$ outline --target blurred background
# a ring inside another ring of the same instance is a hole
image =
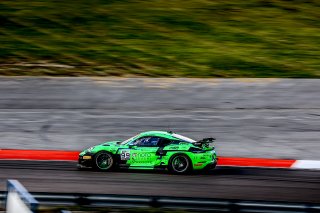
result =
[[[134,0],[117,1],[113,0],[44,1],[40,0],[22,1],[0,1],[0,75],[10,75],[93,76],[107,76],[202,77],[297,77],[319,78],[320,54],[319,2],[315,0],[292,1],[280,0],[255,0],[243,1],[231,0],[227,1],[193,0],[184,1],[180,0],[165,1],[157,0],[146,1]]]

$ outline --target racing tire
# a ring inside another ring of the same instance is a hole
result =
[[[190,159],[187,155],[183,154],[175,154],[170,158],[168,168],[169,172],[173,173],[174,174],[187,174],[191,172],[192,170],[192,163]]]
[[[115,159],[113,155],[110,153],[105,151],[101,151],[97,153],[94,156],[93,168],[98,171],[111,171],[114,167],[115,163]]]

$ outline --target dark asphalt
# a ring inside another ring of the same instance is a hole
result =
[[[242,199],[251,200],[287,201],[300,202],[309,202],[320,203],[320,171],[275,169],[248,168],[221,167],[208,174],[178,175],[173,175],[163,172],[120,171],[107,173],[90,171],[78,171],[75,166],[75,162],[15,161],[0,161],[0,191],[5,190],[5,184],[7,179],[18,179],[30,192],[68,192],[73,193],[78,192],[83,193],[145,195],[179,196],[186,197]]]

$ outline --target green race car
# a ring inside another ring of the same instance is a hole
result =
[[[211,145],[214,140],[213,138],[207,138],[197,141],[181,135],[172,132],[160,131],[148,131],[137,135],[124,141],[113,141],[104,143],[90,148],[83,151],[79,154],[78,168],[93,168],[102,171],[109,171],[115,168],[142,169],[167,169],[171,172],[181,174],[190,172],[194,170],[205,170],[214,169],[217,163],[217,156],[213,145]]]

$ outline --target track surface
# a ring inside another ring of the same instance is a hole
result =
[[[136,171],[132,172],[124,171],[105,173],[90,171],[78,171],[75,167],[75,162],[55,162],[15,161],[0,161],[0,191],[5,190],[5,181],[8,179],[17,179],[31,191],[36,192],[68,192],[73,193],[77,192],[84,193],[122,194],[141,195],[154,195],[192,197],[219,198],[281,201],[306,202],[320,203],[320,171],[315,171],[299,170],[247,168],[221,167],[209,174],[199,174],[179,176],[169,174],[165,172],[146,172]]]
[[[219,155],[223,156],[315,160],[319,160],[320,134],[320,80],[294,79],[138,79],[112,78],[8,78],[2,77],[0,81],[0,149],[43,149],[80,150],[107,140],[125,139],[139,132],[152,129],[172,130],[197,139],[210,136],[217,137],[216,149]],[[171,175],[164,172],[118,172],[104,173],[89,171],[78,171],[75,166],[75,162],[19,161],[9,161],[1,160],[0,165],[0,191],[5,190],[6,179],[16,178],[32,192],[73,192],[115,194],[153,195],[263,200],[309,202],[320,203],[320,171],[222,167],[209,174],[201,174],[186,176]]]
[[[169,129],[197,139],[210,136],[217,137],[216,146],[218,153],[223,156],[271,158],[290,159],[319,160],[320,132],[320,79],[168,79],[136,78],[132,79],[118,78],[9,78],[1,77],[0,82],[0,149],[47,149],[80,150],[107,140],[125,139],[139,132],[152,129],[161,130]]]

